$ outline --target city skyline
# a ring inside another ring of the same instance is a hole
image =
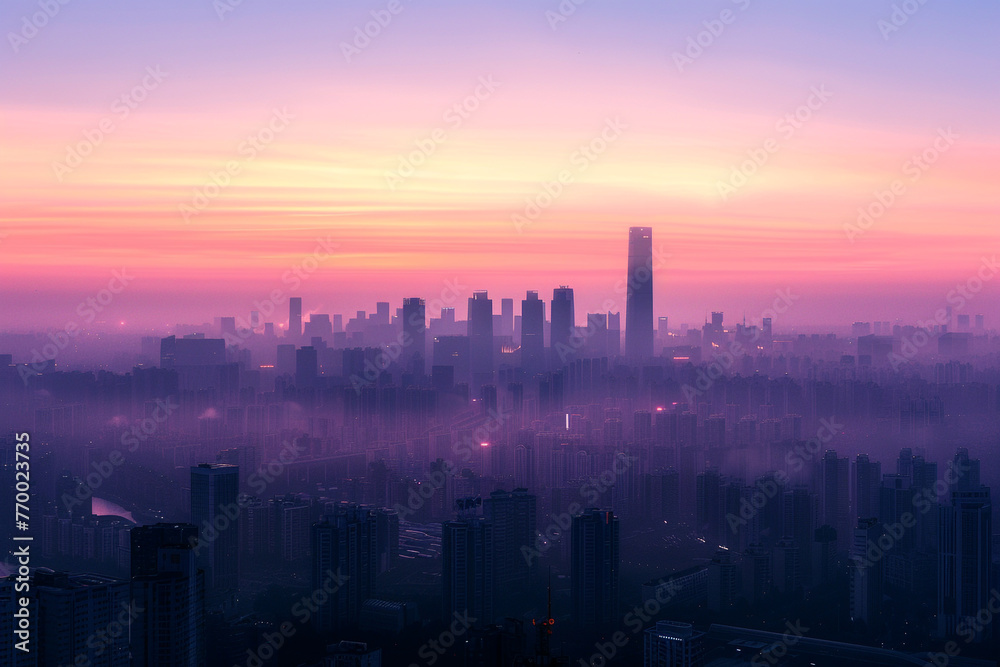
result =
[[[1000,268],[999,3],[994,0],[680,0],[294,0],[7,0],[0,11],[0,472],[0,666],[5,667],[775,667],[997,667],[1000,647]]]
[[[492,293],[477,280],[452,274],[428,288],[426,296],[414,297],[421,284],[391,290],[389,294],[368,292],[365,286],[352,284],[354,297],[332,298],[329,293],[309,289],[320,284],[324,262],[332,260],[334,243],[329,236],[317,238],[314,250],[282,273],[268,289],[253,295],[203,296],[201,307],[191,310],[189,296],[178,293],[156,295],[154,307],[148,294],[132,290],[136,275],[127,267],[112,270],[91,292],[64,296],[53,305],[35,290],[11,295],[14,313],[22,302],[34,312],[31,320],[12,317],[3,332],[27,332],[62,329],[75,324],[77,332],[164,333],[179,327],[218,324],[220,309],[243,326],[252,326],[252,313],[256,311],[260,320],[251,328],[262,329],[265,321],[273,325],[277,333],[284,336],[295,323],[301,329],[313,315],[349,316],[357,311],[371,312],[379,302],[397,307],[416,297],[426,302],[426,318],[440,317],[442,309],[452,309],[459,320],[470,312],[463,306],[476,293]],[[886,312],[884,301],[878,309],[847,307],[865,298],[843,292],[840,285],[827,285],[824,291],[805,292],[787,285],[757,294],[749,301],[739,301],[731,294],[714,296],[709,303],[733,305],[732,309],[707,304],[699,313],[687,309],[688,317],[673,315],[667,304],[680,292],[690,291],[684,282],[674,283],[675,275],[669,269],[673,254],[665,251],[662,243],[648,239],[651,246],[634,266],[631,254],[624,274],[618,253],[618,271],[605,270],[609,280],[590,292],[556,280],[553,291],[570,290],[576,305],[571,314],[572,326],[588,327],[587,312],[627,312],[631,285],[661,295],[658,302],[650,292],[644,297],[652,306],[652,324],[667,316],[673,329],[696,328],[709,321],[712,312],[728,313],[727,324],[743,323],[759,326],[770,316],[774,330],[788,332],[845,331],[855,322],[871,320],[906,326],[941,325],[941,310],[972,319],[983,318],[1000,300],[991,282],[1000,270],[996,257],[980,254],[979,262],[966,278],[948,286],[938,297],[896,297],[893,311]],[[845,311],[832,313],[814,298],[834,291]],[[509,297],[504,293],[504,301],[523,299],[525,294],[547,292],[535,279],[526,290]],[[651,277],[635,279],[637,267],[650,267]],[[651,236],[660,227],[632,227],[622,231],[647,230]],[[909,303],[913,318],[901,315]],[[647,313],[643,327],[648,329],[651,317]],[[817,306],[823,314],[815,320]],[[605,255],[616,256],[605,247]]]
[[[921,4],[914,16],[894,17],[893,4],[853,1],[823,8],[736,2],[665,7],[644,1],[627,10],[590,2],[564,17],[558,8],[518,2],[472,9],[450,3],[403,7],[356,55],[343,51],[385,3],[338,7],[310,3],[282,9],[219,1],[224,8],[189,1],[138,13],[115,1],[86,14],[63,8],[41,28],[30,27],[35,2],[11,2],[1,11],[11,47],[3,53],[5,174],[0,276],[13,327],[31,321],[57,326],[123,267],[137,277],[120,296],[116,321],[128,328],[198,320],[223,300],[250,302],[283,285],[280,278],[328,237],[338,244],[334,256],[304,283],[301,294],[326,311],[352,312],[378,300],[433,293],[455,278],[506,297],[569,283],[582,295],[608,292],[620,277],[617,255],[606,251],[629,226],[656,226],[670,256],[659,281],[678,287],[656,303],[656,313],[694,323],[707,310],[760,310],[776,289],[792,288],[806,297],[787,317],[795,325],[873,319],[924,319],[956,284],[971,277],[997,242],[993,190],[1000,145],[993,121],[997,100],[978,75],[996,66],[998,49],[987,26],[999,17],[991,3]],[[192,202],[232,160],[241,170],[201,209]],[[884,214],[858,228],[858,208],[878,212],[878,197],[899,180],[903,189]],[[400,184],[386,176],[429,140],[435,148]],[[768,157],[733,194],[722,187],[753,153]],[[130,34],[111,59],[94,47],[123,32]],[[462,30],[462,62],[442,63],[457,30]],[[562,192],[532,218],[528,200],[546,203],[546,183]],[[75,168],[65,164],[81,142],[93,144]],[[266,63],[254,49],[261,38],[276,46]],[[175,49],[178,34],[201,36],[186,50]],[[605,148],[593,161],[579,150],[591,142]],[[984,311],[999,305],[993,293],[980,295]],[[261,131],[260,148],[240,146]],[[564,169],[573,182],[554,187]],[[420,86],[406,81],[417,70]]]

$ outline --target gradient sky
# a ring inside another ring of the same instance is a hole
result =
[[[1000,250],[998,222],[1000,7],[995,1],[928,1],[886,40],[877,23],[891,19],[894,2],[880,0],[623,2],[587,0],[553,30],[546,11],[558,12],[559,1],[401,1],[402,10],[349,63],[340,46],[389,1],[244,0],[221,18],[211,0],[68,2],[26,41],[11,38],[39,8],[38,2],[10,0],[0,10],[6,45],[0,48],[0,179],[4,207],[0,224],[0,331],[78,320],[75,306],[107,285],[114,268],[136,275],[94,326],[157,327],[246,313],[275,289],[288,289],[281,277],[312,252],[319,238],[334,238],[338,251],[296,289],[309,311],[373,311],[375,300],[439,299],[449,280],[464,286],[456,301],[461,318],[472,289],[488,289],[495,300],[566,284],[576,287],[578,316],[624,300],[615,287],[625,274],[627,226],[652,225],[655,245],[671,256],[655,276],[656,314],[699,324],[710,309],[753,320],[787,287],[800,298],[774,325],[776,329],[868,319],[922,321],[946,304],[946,294]],[[850,241],[843,228],[898,178],[907,190],[864,234]],[[431,157],[393,191],[385,175],[437,127],[446,133]],[[531,224],[518,231],[511,218],[564,169],[574,180]],[[770,137],[779,149],[724,202],[717,184]],[[233,159],[242,169],[206,208],[186,221],[178,209]],[[53,166],[106,119],[115,129],[60,182]],[[931,147],[941,128],[951,128],[958,138],[915,183],[904,171],[904,162]],[[266,126],[276,108],[295,116],[251,161],[239,152],[240,143]],[[726,9],[732,20],[681,72],[673,57]],[[600,134],[610,118],[628,126],[582,173],[572,155]],[[474,92],[482,76],[501,84],[457,128],[447,121],[447,110]],[[819,85],[833,95],[789,137],[777,123],[805,102]],[[125,118],[117,102],[157,66],[167,75]],[[965,312],[997,312],[999,279],[976,295]]]

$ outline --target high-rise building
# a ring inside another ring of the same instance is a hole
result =
[[[608,312],[607,317],[608,355],[612,357],[616,357],[620,355],[621,349],[621,313],[620,312]]]
[[[403,302],[403,321],[404,343],[403,362],[407,371],[423,376],[426,372],[426,357],[427,353],[426,336],[426,317],[424,300],[419,298],[405,298]]]
[[[654,357],[653,281],[652,240],[652,227],[630,227],[629,232],[625,341],[626,355],[631,361],[640,361]]]
[[[853,542],[851,551],[850,590],[850,613],[852,621],[864,623],[870,630],[879,621],[883,593],[883,569],[884,561],[882,557],[874,558],[870,557],[869,550],[876,549],[883,532],[881,522],[875,517],[857,519],[857,526],[853,532]]]
[[[514,334],[514,300],[511,298],[503,298],[501,301],[501,323],[499,335],[512,337]]]
[[[957,480],[954,486],[958,490],[977,490],[980,486],[981,473],[980,475],[981,464],[979,459],[970,459],[967,448],[962,447],[958,449],[953,459],[948,463],[952,476]]]
[[[531,376],[544,370],[545,364],[544,330],[545,318],[545,302],[538,297],[537,291],[527,291],[526,297],[522,302],[521,335],[521,365],[527,375]]]
[[[162,548],[169,547],[188,546],[192,551],[196,548],[199,532],[198,527],[193,524],[181,523],[174,524],[166,523],[157,523],[152,525],[138,526],[129,531],[130,547],[130,576],[134,578],[139,576],[156,575],[159,571],[159,553]]]
[[[721,612],[729,609],[735,604],[739,591],[738,583],[739,567],[733,552],[726,549],[719,549],[709,563],[708,568],[708,585],[707,608],[713,612]]]
[[[199,567],[205,570],[206,594],[213,603],[222,602],[234,595],[238,587],[240,567],[238,510],[237,502],[239,491],[239,466],[214,463],[203,463],[190,468],[191,521],[199,530],[197,554]]]
[[[529,571],[528,563],[522,552],[522,546],[534,544],[535,532],[536,497],[522,487],[510,492],[499,490],[490,494],[489,498],[483,499],[483,515],[493,525],[494,565],[494,573],[499,601],[505,604],[511,602],[527,588]]]
[[[481,621],[483,625],[491,624],[494,617],[494,600],[496,589],[494,570],[494,525],[482,517],[471,517],[460,520],[445,522],[442,526],[443,576],[443,611],[446,622],[458,615],[468,614]]]
[[[376,311],[373,316],[373,320],[376,325],[383,326],[390,324],[391,320],[390,313],[390,302],[376,302]]]
[[[301,297],[289,297],[289,324],[286,336],[295,340],[301,337],[302,333],[302,301]]]
[[[820,523],[832,526],[837,531],[837,551],[843,553],[848,553],[852,542],[851,532],[849,488],[850,488],[849,463],[848,457],[838,458],[836,451],[827,450],[821,462],[822,477],[820,491],[821,514]]]
[[[291,494],[281,497],[274,497],[268,504],[271,511],[271,536],[274,541],[274,555],[286,562],[294,562],[307,558],[310,545],[311,506],[307,499]]]
[[[584,350],[587,358],[600,358],[609,356],[607,313],[598,313],[592,314],[588,313],[586,329],[584,333],[585,339]]]
[[[795,583],[804,586],[810,586],[813,578],[812,553],[812,545],[817,525],[818,505],[816,496],[806,487],[797,486],[787,489],[784,494],[783,511],[783,538],[790,538],[796,549],[795,560],[792,559],[793,554],[787,554],[784,564],[787,568],[793,561],[796,565],[795,576]],[[778,580],[778,563],[776,563],[776,583]],[[784,574],[791,577],[792,573],[789,568]]]
[[[311,346],[307,346],[296,349],[295,358],[295,383],[297,387],[304,388],[315,387],[317,382],[318,372],[318,352],[316,348]]]
[[[855,491],[855,505],[854,518],[859,520],[878,516],[879,504],[879,490],[881,479],[881,463],[877,461],[870,461],[868,454],[858,454],[853,464]]]
[[[574,620],[580,627],[591,627],[604,625],[613,622],[618,614],[620,556],[619,551],[619,520],[612,511],[590,508],[572,518],[571,531],[571,585]]]
[[[313,615],[316,630],[322,634],[336,633],[356,625],[364,600],[375,597],[375,581],[378,570],[378,535],[376,514],[372,509],[357,505],[344,505],[312,526],[311,538],[312,552],[312,583],[315,590],[324,590],[330,599]]]
[[[469,339],[470,361],[470,368],[474,384],[482,384],[492,381],[494,367],[493,362],[493,304],[486,291],[475,291],[468,301],[468,311],[467,334]]]
[[[915,511],[914,497],[916,492],[912,487],[912,477],[898,474],[885,474],[879,489],[879,503],[877,515],[881,524],[890,526],[909,522],[904,516],[920,516],[919,512]],[[891,550],[892,554],[906,557],[910,556],[915,543],[916,531],[910,527],[900,537],[894,539]]]
[[[741,585],[743,597],[752,605],[760,605],[767,601],[771,591],[773,579],[773,562],[771,550],[757,544],[751,544],[744,553],[742,560],[742,568]]]
[[[37,601],[38,608],[36,631],[32,637],[40,667],[87,664],[97,667],[129,667],[129,624],[134,614],[129,602],[129,582],[96,574],[79,574],[40,569],[35,572],[31,589]]]
[[[131,532],[131,594],[134,607],[142,610],[132,621],[130,637],[132,665],[136,667],[197,667],[206,661],[205,610],[205,572],[197,567],[198,528],[191,524],[161,524],[133,528]]]
[[[575,320],[574,297],[573,289],[567,286],[561,286],[554,289],[551,307],[550,344],[553,365],[559,367],[573,360],[575,349],[572,345],[575,333]]]
[[[992,522],[992,509],[989,487],[980,486],[974,489],[952,490],[949,505],[940,506],[938,569],[937,633],[942,639],[962,635],[968,643],[984,643],[992,637],[992,625],[970,621],[991,604]]]
[[[704,643],[704,633],[696,631],[690,624],[667,621],[657,621],[655,626],[646,630],[644,634],[644,652],[643,667],[701,667],[704,663],[705,648]]]

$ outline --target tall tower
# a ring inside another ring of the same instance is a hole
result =
[[[311,346],[306,346],[296,350],[295,355],[295,382],[297,387],[301,388],[316,387],[318,372],[318,352],[316,348]]]
[[[618,615],[619,573],[619,521],[612,511],[591,508],[572,518],[571,531],[571,570],[572,604],[575,622],[581,627],[595,627],[613,622]]]
[[[849,490],[850,485],[849,474],[849,459],[845,457],[839,458],[835,450],[827,450],[821,463],[821,524],[831,525],[837,531],[837,552],[848,553],[852,543],[852,533],[850,517]]]
[[[487,625],[493,623],[495,586],[494,565],[494,525],[482,517],[470,517],[462,520],[445,522],[442,527],[443,575],[443,603],[444,617],[447,623],[457,614],[467,613]]]
[[[853,532],[853,541],[850,558],[852,562],[850,586],[850,613],[852,620],[863,622],[870,628],[879,620],[880,610],[883,594],[883,561],[880,557],[870,561],[868,553],[872,545],[876,545],[883,533],[883,526],[876,517],[857,519],[857,526]]]
[[[406,362],[406,369],[422,376],[426,371],[426,322],[425,303],[423,299],[415,298],[405,298],[403,302],[403,326],[405,346],[404,358]]]
[[[521,364],[527,375],[533,375],[544,370],[544,336],[545,306],[544,301],[539,298],[537,291],[527,291],[526,298],[522,300],[521,341]]]
[[[626,356],[634,362],[652,358],[654,354],[653,283],[652,240],[652,227],[630,227],[629,234],[626,316]]]
[[[961,626],[971,634],[965,642],[980,643],[989,641],[993,631],[990,624],[981,624],[970,621],[990,605],[990,587],[992,552],[992,510],[989,487],[979,486],[973,489],[951,490],[951,506],[940,506],[938,569],[937,634],[942,638],[955,636]]]
[[[474,384],[479,385],[492,382],[493,366],[493,305],[487,291],[475,291],[468,301],[468,313],[467,332],[469,340],[470,354],[470,367]]]
[[[203,463],[190,468],[191,521],[199,530],[199,543],[196,551],[199,567],[205,570],[206,591],[209,597],[218,602],[234,595],[238,587],[239,575],[239,527],[237,519],[229,517],[239,512],[237,501],[239,490],[239,467],[235,465],[212,463]]]
[[[301,297],[289,297],[289,327],[286,335],[293,339],[297,339],[301,337],[302,333],[302,301]]]
[[[500,336],[514,336],[514,300],[510,298],[503,298],[501,301],[501,320]]]
[[[130,632],[132,664],[138,666],[176,665],[180,667],[198,667],[206,662],[204,571],[197,568],[195,551],[198,544],[198,528],[190,524],[160,524],[136,527],[131,532],[131,589],[133,604],[144,611],[132,620]]]
[[[865,519],[879,516],[879,492],[881,477],[881,463],[877,461],[871,461],[867,454],[858,454],[854,463],[855,493],[854,492],[855,504],[853,519]]]
[[[497,584],[497,607],[507,606],[512,610],[517,608],[515,602],[529,586],[529,565],[521,550],[522,546],[533,542],[535,533],[536,497],[522,487],[510,492],[499,490],[492,492],[489,498],[483,499],[483,513],[487,520],[493,524],[494,550],[494,573]]]
[[[551,324],[550,343],[554,365],[560,366],[572,360],[574,350],[571,346],[571,341],[574,331],[575,322],[574,299],[573,289],[565,286],[554,289],[551,310]]]
[[[312,557],[312,582],[314,589],[326,591],[330,598],[313,617],[317,631],[325,635],[342,631],[346,627],[356,625],[364,601],[375,596],[375,581],[378,570],[378,542],[377,515],[373,510],[357,505],[343,505],[334,514],[324,516],[322,521],[312,525],[311,535]]]
[[[39,666],[85,664],[106,667],[126,667],[130,664],[128,628],[130,615],[129,582],[101,575],[60,572],[40,568],[35,571],[30,591],[37,601],[37,616],[32,620],[35,627],[29,647],[37,656]],[[125,628],[125,632],[114,634],[109,630],[116,625]]]

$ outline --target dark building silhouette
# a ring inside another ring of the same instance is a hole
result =
[[[511,337],[514,335],[514,300],[510,298],[503,298],[501,301],[501,310],[499,335]]]
[[[470,365],[473,384],[478,385],[492,381],[493,371],[493,304],[486,291],[476,291],[468,301],[468,311],[467,334],[469,339]]]
[[[834,450],[825,451],[821,464],[820,523],[832,526],[837,532],[837,548],[839,552],[846,553],[850,550],[852,539],[849,492],[850,485],[849,474],[849,458],[839,457]]]
[[[57,572],[41,567],[34,574],[31,591],[37,602],[37,616],[34,620],[31,647],[34,651],[40,667],[86,664],[103,667],[129,667],[128,627],[130,619],[129,586],[127,581],[101,575]],[[113,634],[108,628],[114,628],[116,623],[125,630]]]
[[[853,532],[853,543],[851,553],[852,566],[850,573],[850,613],[852,621],[864,623],[869,629],[879,620],[883,594],[883,559],[870,559],[869,552],[883,534],[882,525],[876,517],[858,519],[856,527]]]
[[[161,524],[136,527],[131,532],[131,594],[133,606],[144,611],[135,614],[129,630],[133,667],[196,667],[206,663],[205,609],[205,572],[197,567],[198,528],[191,524]]]
[[[553,364],[557,367],[561,366],[572,360],[575,356],[572,344],[575,333],[574,289],[565,286],[554,289],[551,311],[550,347],[552,351]]]
[[[316,386],[318,374],[318,353],[316,348],[311,346],[306,346],[296,350],[295,369],[295,383],[297,387],[307,388]]]
[[[629,232],[626,319],[625,337],[626,341],[626,356],[634,362],[654,357],[653,281],[652,240],[652,227],[631,227]]]
[[[521,334],[521,364],[526,374],[533,375],[544,370],[545,364],[544,330],[545,318],[545,302],[538,297],[537,291],[528,291],[522,303]]]
[[[289,297],[289,322],[288,331],[286,335],[294,340],[300,338],[302,334],[302,301],[301,297]]]
[[[356,627],[364,601],[375,596],[375,579],[378,572],[378,536],[377,515],[373,510],[359,505],[342,505],[333,514],[325,515],[320,522],[313,524],[311,534],[312,560],[312,582],[315,590],[322,590],[329,599],[313,616],[316,630],[325,635]]]
[[[234,595],[238,587],[240,566],[238,517],[239,467],[234,465],[213,463],[203,463],[191,468],[191,521],[199,530],[198,546],[196,550],[198,566],[205,570],[206,594],[213,604],[224,603]]]
[[[858,454],[853,464],[855,489],[854,496],[855,502],[854,519],[864,519],[878,516],[879,510],[879,491],[881,479],[881,463],[877,461],[871,461],[867,454]]]
[[[581,627],[595,627],[611,623],[620,618],[618,611],[619,587],[619,521],[612,511],[591,508],[572,518],[571,533],[571,592],[574,622]]]
[[[528,587],[529,566],[520,548],[534,543],[535,529],[536,497],[522,487],[511,492],[499,490],[493,492],[483,500],[483,516],[493,524],[494,574],[497,583],[498,603],[509,608],[515,614],[518,607],[515,603],[524,597],[524,590]]]
[[[989,641],[994,632],[990,623],[968,623],[989,606],[995,591],[991,591],[992,535],[992,507],[989,487],[979,485],[976,489],[968,487],[951,491],[949,504],[940,507],[938,569],[937,634],[940,638],[955,637],[961,627],[965,643],[983,643]]]
[[[467,613],[484,624],[492,623],[494,615],[494,600],[496,589],[494,569],[494,525],[481,516],[461,520],[445,522],[442,526],[442,541],[443,563],[442,577],[443,595],[443,618],[447,621]]]
[[[404,366],[407,371],[422,376],[426,373],[426,356],[427,352],[426,339],[426,324],[425,303],[423,299],[417,298],[406,298],[403,302],[403,317],[404,347],[403,356]]]
[[[202,337],[190,337],[178,338],[174,336],[161,339],[160,367],[166,369],[177,369],[187,367],[208,366],[224,364],[226,360],[225,355],[225,339],[210,339]]]

